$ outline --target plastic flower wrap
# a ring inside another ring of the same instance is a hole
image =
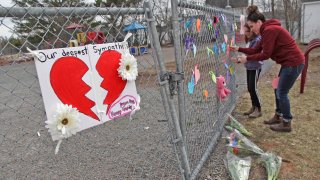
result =
[[[228,113],[229,119],[228,118],[229,124],[226,126],[225,127],[226,129],[232,131],[233,129],[237,129],[240,132],[246,136],[252,136],[252,133],[247,130],[246,129],[245,127],[232,116],[229,114]]]
[[[267,171],[268,176],[268,180],[276,180],[277,177],[280,171],[281,166],[282,162],[282,158],[272,153],[268,152],[265,152],[261,157],[264,165]]]
[[[251,157],[240,158],[229,152],[228,151],[226,157],[225,161],[225,165],[227,168],[229,172],[230,176],[232,180],[246,180],[249,178],[249,174],[251,165]]]
[[[254,154],[255,155],[261,155],[265,152],[248,139],[237,130],[235,128],[234,132],[231,133],[227,139],[228,139],[228,143],[227,146],[230,152],[234,153],[233,154],[245,156]]]
[[[134,81],[138,75],[137,61],[135,57],[133,55],[129,54],[122,54],[122,57],[120,63],[120,67],[118,68],[118,72],[120,76],[124,80]]]
[[[248,150],[242,145],[243,143],[242,141],[237,138],[236,138],[234,133],[231,133],[229,137],[227,137],[227,145],[226,145],[229,152],[234,153],[232,154],[238,155],[242,157],[249,156],[253,154],[252,152]]]

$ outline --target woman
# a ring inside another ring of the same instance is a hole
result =
[[[244,115],[249,115],[250,118],[256,118],[261,116],[262,115],[261,110],[261,104],[260,99],[258,95],[257,86],[258,81],[261,70],[261,67],[263,63],[262,61],[249,61],[244,64],[244,65],[246,69],[247,77],[247,87],[249,94],[250,92],[251,102],[252,106],[250,110],[244,113]],[[251,48],[258,44],[261,40],[261,36],[259,35],[254,34],[250,29],[249,25],[246,23],[244,26],[245,36],[245,40],[247,44],[247,47]]]
[[[248,55],[235,58],[232,58],[233,61],[239,63],[245,63],[248,61],[258,61],[270,58],[280,64],[281,68],[279,74],[279,80],[277,89],[275,89],[276,101],[276,112],[273,118],[267,121],[264,121],[265,124],[271,124],[270,128],[274,131],[285,132],[289,132],[292,130],[291,125],[292,115],[290,111],[290,104],[288,96],[289,91],[298,77],[304,67],[305,58],[303,54],[296,44],[295,41],[287,30],[281,27],[280,21],[274,19],[266,20],[263,14],[259,12],[257,6],[249,6],[247,10],[248,16],[247,18],[248,24],[252,31],[257,34],[261,34],[261,40],[259,44],[253,48],[247,48],[231,47],[231,50],[236,50]]]

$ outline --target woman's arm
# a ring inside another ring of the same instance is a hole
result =
[[[248,55],[253,55],[261,52],[262,50],[262,44],[260,40],[254,47],[248,48],[243,48],[239,47],[238,51],[244,53]]]
[[[261,61],[269,59],[273,53],[275,46],[275,44],[279,31],[274,30],[270,29],[265,29],[262,35],[262,36],[264,40],[263,43],[261,40],[260,42],[258,46],[260,46],[257,48],[261,48],[261,49],[260,53],[252,54],[248,54],[247,59],[249,61]],[[256,49],[257,47],[253,48]],[[240,47],[239,50],[240,52]]]

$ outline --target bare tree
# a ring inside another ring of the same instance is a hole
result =
[[[271,4],[272,18],[276,17],[275,16],[275,4],[274,0],[271,0]]]
[[[271,8],[271,5],[269,1],[263,0],[256,0],[255,5],[257,5],[259,8],[261,12],[270,12]]]
[[[261,12],[265,14],[267,18],[275,18],[279,19],[284,22],[285,27],[292,35],[296,35],[297,31],[298,33],[298,38],[300,37],[300,33],[301,19],[301,0],[257,0],[253,3],[258,6]]]
[[[283,7],[285,18],[285,26],[288,31],[293,35],[300,29],[301,17],[301,1],[299,0],[283,0]],[[298,38],[300,35],[301,34],[298,34]],[[298,32],[300,32],[299,30]]]
[[[171,43],[173,43],[172,26],[171,16],[171,12],[170,1],[168,0],[152,0],[151,2],[153,11],[154,13],[155,19],[157,23],[157,28],[159,35],[159,40],[162,44],[165,37],[169,37],[170,44]]]

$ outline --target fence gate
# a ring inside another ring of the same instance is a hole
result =
[[[176,61],[178,74],[184,74],[184,80],[178,83],[178,98],[180,122],[184,145],[187,150],[187,155],[189,170],[188,178],[195,179],[199,174],[201,170],[214,148],[219,136],[220,136],[226,119],[226,114],[231,112],[234,108],[236,99],[235,72],[234,64],[230,61],[230,57],[236,55],[228,51],[228,45],[235,44],[236,38],[235,33],[237,29],[236,19],[240,17],[232,12],[217,8],[207,7],[186,3],[182,1],[178,4],[177,1],[172,1],[172,10]],[[225,77],[227,88],[231,90],[231,94],[224,100],[219,100],[217,92],[217,83],[213,82],[213,78],[221,75]]]
[[[229,42],[233,39],[235,28],[234,20],[236,16],[232,13],[221,9],[210,8],[171,1],[174,48],[161,48],[156,27],[155,5],[147,1],[133,5],[100,3],[88,4],[80,0],[46,3],[23,2],[16,4],[0,5],[0,74],[0,179],[106,179],[195,179],[212,151],[221,132],[226,113],[231,111],[235,103],[235,96],[233,92],[224,102],[216,98],[216,86],[211,77],[221,75],[226,77],[227,86],[231,91],[235,91],[234,67],[222,46],[226,36]],[[131,121],[128,117],[117,119],[81,132],[63,141],[58,154],[54,154],[55,143],[45,127],[46,116],[38,78],[33,57],[28,53],[27,48],[34,50],[50,49],[89,44],[109,43],[122,41],[129,30],[134,34],[128,41],[131,53],[137,58],[139,74],[136,83],[138,93],[141,97],[140,109]],[[127,26],[137,23],[140,28],[128,30]],[[199,69],[201,78],[194,84],[196,74]],[[170,57],[170,52],[174,52],[174,56]]]

